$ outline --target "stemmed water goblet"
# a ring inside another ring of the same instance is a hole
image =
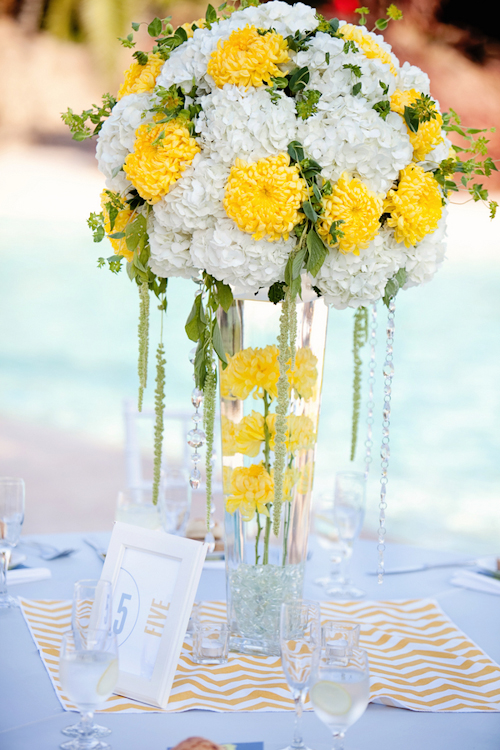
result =
[[[89,579],[77,581],[74,586],[72,613],[72,631],[77,641],[87,638],[87,633],[94,631],[111,632],[112,616],[112,597],[111,582],[104,580]],[[67,736],[76,738],[83,737],[97,739],[110,735],[111,729],[81,719],[78,723],[65,727],[60,731]]]
[[[313,671],[320,656],[321,644],[320,605],[316,602],[305,600],[297,600],[282,604],[280,622],[280,645],[282,665],[284,673],[295,703],[295,722],[293,743],[285,750],[307,750],[302,737],[301,720],[304,702]]]
[[[24,481],[18,478],[0,477],[0,555],[1,559],[0,580],[0,609],[19,607],[19,601],[8,594],[6,579],[12,551],[19,539],[24,518],[25,498],[25,490]]]
[[[333,750],[343,750],[343,742],[345,731],[360,718],[368,706],[370,689],[368,661],[366,651],[359,649],[350,649],[346,647],[343,651],[336,649],[336,656],[332,657],[332,649],[327,656],[322,651],[321,658],[317,664],[312,676],[309,696],[315,712],[318,717],[332,732],[333,742]]]
[[[356,472],[340,472],[336,474],[333,510],[334,519],[343,548],[343,558],[341,568],[341,573],[338,580],[327,586],[326,591],[329,596],[339,599],[358,599],[364,597],[366,592],[352,585],[350,574],[350,563],[353,552],[353,544],[359,536],[363,524],[366,504],[366,480],[364,474]]]
[[[86,630],[73,630],[66,632],[63,636],[61,645],[59,675],[60,683],[64,692],[75,704],[80,712],[79,730],[73,739],[64,742],[59,746],[65,750],[110,750],[110,745],[100,741],[96,735],[93,723],[93,712],[111,696],[118,678],[118,650],[116,636],[109,630],[96,630],[91,628]]]

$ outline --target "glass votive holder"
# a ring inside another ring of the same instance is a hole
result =
[[[195,620],[193,634],[193,643],[192,660],[197,664],[218,665],[226,663],[228,659],[229,635],[229,630],[226,622],[215,622]]]
[[[359,648],[359,643],[360,625],[356,623],[341,621],[329,620],[323,623],[321,631],[322,645],[322,658],[328,662],[338,662],[347,663],[352,654],[353,649]]]

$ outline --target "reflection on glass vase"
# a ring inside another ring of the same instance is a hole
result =
[[[314,466],[315,447],[317,436],[327,321],[327,307],[320,298],[296,304],[297,321],[294,351],[287,351],[288,372],[288,389],[284,467],[282,475],[282,502],[275,502],[274,480],[277,451],[275,456],[279,366],[278,336],[280,329],[281,305],[267,301],[241,299],[235,301],[227,313],[221,312],[219,319],[228,366],[220,372],[223,473],[226,510],[225,534],[228,617],[231,649],[246,653],[279,654],[279,627],[280,607],[283,602],[302,598],[304,568],[306,560]]]

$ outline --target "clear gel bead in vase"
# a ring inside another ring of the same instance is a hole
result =
[[[306,560],[316,441],[317,437],[328,309],[321,299],[298,303],[294,364],[290,351],[288,373],[289,391],[285,464],[278,536],[273,532],[277,385],[279,370],[277,345],[281,307],[268,301],[238,299],[227,313],[220,313],[219,319],[225,351],[228,356],[228,367],[220,372],[222,452],[225,507],[225,538],[228,615],[231,648],[244,653],[279,654],[279,616],[282,602],[302,598],[304,569]]]

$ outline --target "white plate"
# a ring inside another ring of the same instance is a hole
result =
[[[492,555],[486,557],[480,558],[476,561],[476,565],[480,568],[488,571],[499,572],[497,564],[497,556]]]
[[[15,568],[21,564],[26,560],[26,555],[22,553],[18,552],[14,550],[12,553],[10,562],[9,569],[10,570]]]

